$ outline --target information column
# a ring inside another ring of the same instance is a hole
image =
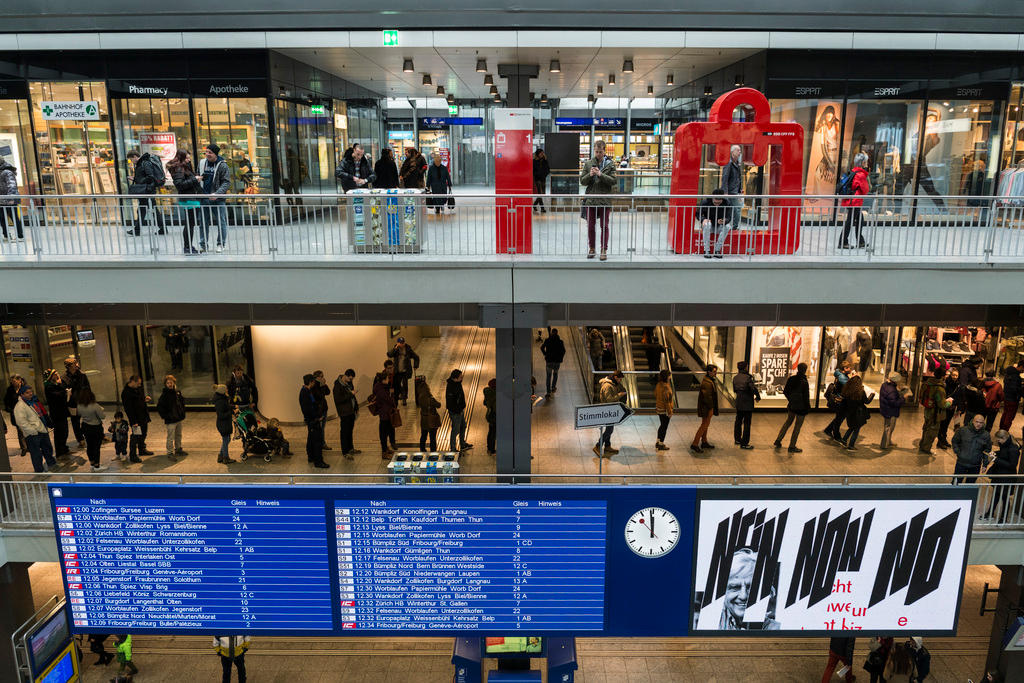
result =
[[[393,500],[335,500],[335,513],[341,616],[344,629],[436,631],[598,631],[604,628],[604,613],[607,506],[604,501],[549,500],[492,500],[461,503],[432,500]]]

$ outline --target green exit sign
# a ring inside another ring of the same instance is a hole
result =
[[[310,111],[312,115],[316,115],[320,116],[326,114],[326,106],[321,104],[310,105]]]
[[[459,111],[458,105],[448,105],[448,108],[449,116],[457,116],[458,114],[458,109]]]
[[[383,38],[383,46],[399,46],[399,30],[382,30]]]

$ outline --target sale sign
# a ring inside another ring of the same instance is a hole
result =
[[[152,132],[141,132],[139,135],[140,151],[143,153],[148,153],[160,160],[166,171],[166,167],[169,161],[173,159],[177,152],[176,141],[176,136],[174,133]]]

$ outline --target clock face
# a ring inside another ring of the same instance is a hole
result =
[[[637,555],[647,558],[655,558],[664,556],[674,548],[679,540],[680,532],[678,520],[671,512],[659,507],[649,507],[639,510],[630,517],[625,527],[625,539],[627,544]]]

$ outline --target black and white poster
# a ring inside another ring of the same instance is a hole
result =
[[[819,635],[838,631],[917,635],[951,635],[955,633],[972,520],[975,492],[968,488],[911,487],[895,497],[892,489],[808,489],[800,492],[763,489],[708,489],[698,493],[692,632],[770,631]]]

